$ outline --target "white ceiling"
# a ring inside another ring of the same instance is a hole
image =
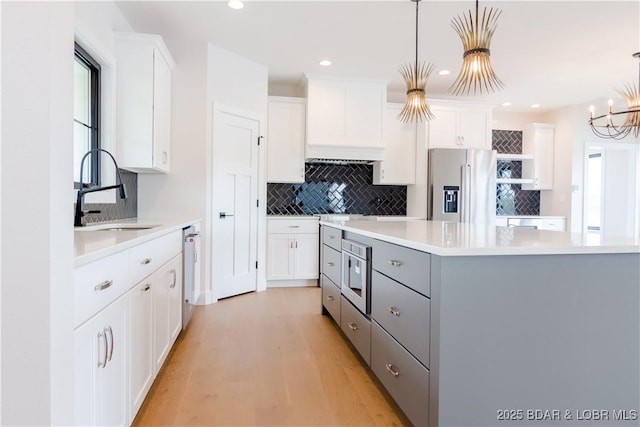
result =
[[[222,1],[130,1],[118,2],[118,6],[136,31],[162,34],[170,48],[194,41],[206,41],[268,66],[270,91],[280,86],[301,86],[304,74],[364,77],[388,80],[390,92],[404,93],[404,85],[398,69],[399,64],[414,60],[415,4],[409,0],[373,1],[257,1],[246,1],[243,10],[232,10]],[[510,100],[512,106],[498,108],[516,111],[531,111],[531,104],[540,103],[540,111],[617,96],[615,90],[638,80],[638,62],[631,55],[640,50],[640,0],[614,1],[480,1],[480,7],[498,7],[502,11],[491,47],[492,64],[506,87],[495,94],[471,99],[498,105]],[[420,60],[434,62],[437,70],[450,69],[449,76],[432,75],[426,87],[430,98],[451,98],[447,89],[455,79],[462,61],[462,43],[449,24],[453,17],[475,7],[475,1],[445,1],[421,0],[420,5]],[[321,67],[318,62],[326,57],[334,62],[331,67]],[[173,53],[179,63],[179,51]]]

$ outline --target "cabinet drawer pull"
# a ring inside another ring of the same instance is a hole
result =
[[[108,353],[108,357],[105,362],[106,365],[106,361],[111,361],[112,359],[114,347],[114,343],[113,332],[111,326],[109,326],[105,328],[105,342],[106,340],[106,333],[109,332],[110,340],[109,350]]]
[[[102,282],[94,287],[95,292],[96,291],[100,291],[104,290],[108,288],[112,285],[112,281],[111,280],[107,280],[107,281]]]
[[[335,263],[333,262],[328,262],[328,266],[331,267],[335,266]]]
[[[145,258],[145,259],[141,261],[141,265],[147,265],[151,263],[152,259],[150,258]]]
[[[349,322],[348,321],[348,325],[351,330],[355,331],[359,328],[358,327],[355,323]]]
[[[145,292],[149,290],[151,286],[149,285],[151,284],[146,284],[144,288],[141,289],[142,292]]]
[[[386,308],[390,314],[395,316],[398,317],[400,316],[400,312],[399,311],[396,307],[390,306]]]
[[[331,239],[335,239],[335,236],[331,235],[329,235],[328,238]]]
[[[389,363],[388,362],[385,366],[387,371],[393,376],[396,377],[400,376],[398,371],[394,369],[393,365]]]
[[[330,301],[334,301],[334,297],[332,295],[328,295],[330,296],[327,296],[327,299]]]
[[[301,226],[297,225],[290,225],[287,227],[292,228],[298,228]]]
[[[389,265],[396,267],[400,267],[402,264],[402,262],[398,260],[388,260]]]
[[[98,368],[104,368],[106,367],[107,359],[107,345],[106,334],[103,329],[103,331],[98,332],[98,343],[97,341],[98,349]],[[100,346],[101,342],[103,343],[104,351],[104,359],[102,362],[100,359]]]

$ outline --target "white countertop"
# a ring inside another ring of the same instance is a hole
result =
[[[137,230],[109,231],[105,230],[91,230],[95,226],[102,226],[109,223],[90,224],[86,227],[76,227],[74,231],[74,267],[80,266],[109,255],[129,248],[196,223],[200,222],[200,219],[147,219],[139,218],[115,221],[110,224],[122,224],[142,226],[153,225],[151,229]]]
[[[443,256],[519,255],[558,254],[640,253],[640,238],[603,238],[598,235],[527,229],[476,225],[437,221],[412,220],[408,221],[320,221],[320,224],[334,227],[403,246]]]

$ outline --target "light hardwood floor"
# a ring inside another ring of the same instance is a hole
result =
[[[329,317],[320,315],[320,288],[273,288],[264,292],[247,294],[220,301],[216,304],[198,307],[187,330],[181,334],[136,418],[134,425],[265,426],[402,426],[410,424],[386,394],[380,390],[373,376],[342,337],[337,327]]]

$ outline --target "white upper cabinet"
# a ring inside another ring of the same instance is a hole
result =
[[[490,106],[471,105],[440,101],[431,101],[430,108],[435,117],[429,124],[429,148],[468,148],[491,149],[491,131],[492,111]]]
[[[306,158],[348,159],[367,160],[381,160],[383,151],[383,120],[386,101],[386,82],[372,80],[308,77],[307,94],[307,131]]]
[[[273,183],[303,183],[305,179],[305,157],[306,107],[306,100],[301,98],[279,97],[269,97],[268,108],[267,167],[267,181]]]
[[[160,36],[134,33],[116,33],[117,81],[117,105],[116,109],[117,125],[118,159],[120,167],[140,173],[159,172],[166,173],[170,171],[170,133],[171,111],[171,73],[175,63]]]
[[[390,185],[406,185],[415,184],[416,178],[416,170],[415,166],[416,156],[417,125],[414,123],[405,123],[400,121],[398,117],[405,104],[394,104],[388,103],[385,109],[383,139],[385,148],[382,162],[376,162],[373,166],[373,183],[377,185],[381,184]]]
[[[522,190],[549,190],[553,189],[554,149],[554,141],[555,125],[549,124],[534,123],[527,125],[523,133],[523,153],[529,155],[533,155],[533,160],[523,161],[523,168],[522,175],[526,178],[532,179],[532,184],[522,184]]]

